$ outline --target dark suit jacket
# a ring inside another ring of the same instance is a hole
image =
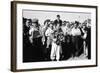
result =
[[[61,24],[59,25],[62,26],[62,20],[59,20],[58,22],[57,18],[54,22],[54,25],[58,26],[57,25],[57,24]]]

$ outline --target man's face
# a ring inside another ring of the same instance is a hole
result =
[[[28,28],[29,24],[29,20],[26,21],[26,25]]]
[[[61,17],[57,17],[58,21],[60,18]]]
[[[52,29],[53,29],[53,25],[51,24],[48,26]]]
[[[50,23],[52,22],[48,22],[48,25],[52,24]]]
[[[62,26],[66,26],[66,23],[64,22],[63,21]]]
[[[74,27],[77,28],[77,24],[75,22]]]
[[[36,27],[36,23],[32,23],[33,27]]]
[[[83,29],[85,29],[85,25],[84,24]]]

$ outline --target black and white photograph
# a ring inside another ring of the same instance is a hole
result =
[[[28,10],[23,10],[23,18],[22,16],[23,22],[23,62],[32,62],[47,61],[51,61],[74,60],[78,60],[91,59],[91,15],[90,13],[82,12],[84,13],[78,12],[67,12],[45,11],[46,10],[42,11]]]
[[[97,66],[97,8],[96,6],[76,5],[64,4],[48,3],[28,2],[20,2],[14,1],[16,2],[12,2],[12,45],[11,54],[12,52],[11,58],[12,56],[11,63],[12,71],[20,71],[39,70],[57,69],[70,68],[91,67],[93,67]]]

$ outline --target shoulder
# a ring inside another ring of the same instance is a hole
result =
[[[60,21],[62,22],[61,18]]]
[[[47,28],[46,32],[48,32],[50,29],[51,28]]]
[[[56,20],[53,21],[56,22],[57,22],[57,18]]]

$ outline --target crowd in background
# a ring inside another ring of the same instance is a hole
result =
[[[23,18],[23,62],[27,62],[42,61],[53,61],[66,60],[70,58],[73,58],[78,57],[83,54],[87,59],[91,59],[91,19],[87,19],[83,21],[85,22],[75,21],[73,22],[65,20],[60,19],[60,15],[57,15],[57,19],[53,20],[49,19],[44,20],[44,24],[42,25],[40,24],[38,19],[37,18],[31,19]]]

